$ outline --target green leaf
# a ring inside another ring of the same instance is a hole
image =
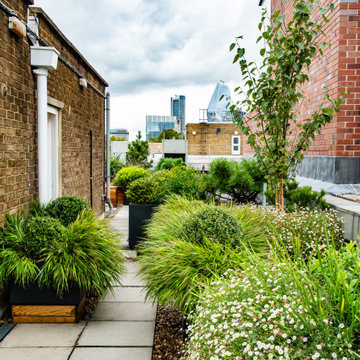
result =
[[[266,51],[265,47],[264,49],[263,47],[260,51],[260,55],[263,56],[264,56],[264,55]]]
[[[236,45],[237,44],[233,43],[230,45],[230,52],[233,50]]]

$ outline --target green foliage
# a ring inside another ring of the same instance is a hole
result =
[[[180,230],[180,236],[187,238],[189,242],[204,243],[205,238],[213,242],[219,242],[224,244],[228,243],[229,245],[238,246],[242,239],[242,229],[240,224],[228,209],[222,208],[212,205],[196,211],[190,214]]]
[[[163,200],[163,194],[158,190],[159,183],[155,176],[146,176],[148,177],[143,177],[135,180],[128,186],[126,194],[130,202],[134,204],[156,204]]]
[[[150,137],[148,141],[148,143],[156,143],[157,141],[156,137]]]
[[[330,122],[344,95],[332,101],[326,93],[324,97],[324,102],[307,118],[300,121],[298,117],[299,109],[299,103],[304,102],[304,86],[309,80],[309,71],[311,63],[315,58],[323,54],[323,49],[328,45],[321,42],[322,26],[312,15],[314,5],[318,5],[317,0],[295,0],[293,4],[292,19],[289,20],[277,10],[272,13],[269,25],[265,9],[258,27],[262,31],[257,41],[264,41],[264,48],[259,52],[264,59],[259,71],[255,62],[248,62],[245,58],[245,49],[238,43],[242,36],[237,37],[237,43],[230,45],[230,50],[236,52],[233,62],[239,63],[241,71],[244,88],[239,86],[234,91],[245,99],[229,106],[242,132],[248,137],[247,141],[254,150],[256,155],[261,162],[267,178],[280,196],[282,187],[282,182],[286,176],[303,158],[303,154],[322,127]],[[239,116],[238,107],[242,106],[249,115],[245,117]],[[319,9],[323,19],[328,22],[324,9]],[[328,102],[325,107],[325,98]],[[278,205],[282,208],[280,201]]]
[[[110,161],[110,176],[113,178],[118,172],[121,169],[125,166],[124,162],[122,162],[119,158],[115,156],[111,156]]]
[[[294,181],[286,181],[284,185],[284,190],[285,206],[288,211],[293,211],[297,209],[305,208],[310,209],[318,209],[322,210],[329,209],[330,206],[323,197],[327,194],[323,189],[319,192],[315,191],[314,192],[310,186],[300,187],[298,183]],[[270,203],[275,203],[275,191],[270,189],[266,193],[267,198]]]
[[[154,142],[161,143],[163,139],[179,139],[180,135],[182,135],[182,133],[180,133],[173,129],[165,129],[161,131],[161,132],[156,139],[156,141]]]
[[[55,219],[35,216],[26,218],[20,214],[6,215],[4,223],[3,235],[0,239],[0,287],[4,287],[9,281],[13,280],[18,284],[25,287],[33,283],[37,283],[41,286],[48,286],[56,289],[59,295],[74,285],[79,286],[84,292],[88,293],[92,290],[96,290],[100,294],[105,294],[107,289],[112,289],[112,285],[124,271],[123,258],[117,236],[109,226],[107,220],[97,220],[94,213],[90,209],[86,209],[79,214],[75,221],[67,226],[63,226]]]
[[[272,264],[254,255],[250,260],[249,268],[239,272],[230,272],[206,288],[203,298],[196,311],[191,317],[190,338],[185,359],[211,359],[216,357],[229,360],[245,358],[254,360],[259,358],[300,360],[305,359],[354,359],[359,357],[359,344],[355,341],[357,333],[353,330],[359,325],[359,300],[354,297],[355,302],[351,316],[351,320],[347,321],[341,314],[341,309],[333,291],[314,278],[303,263],[300,267],[286,258]],[[324,281],[329,280],[333,286],[335,278],[324,272],[320,275]],[[350,294],[344,285],[344,292]]]
[[[264,175],[260,167],[260,163],[253,159],[247,160],[242,160],[241,162],[231,161],[223,158],[219,158],[210,163],[209,168],[209,180],[217,191],[221,193],[229,194],[235,202],[242,203],[246,203],[255,200],[256,196],[262,191],[264,181]]]
[[[144,140],[141,140],[142,136],[141,137],[141,132],[139,131],[135,141],[132,141],[128,146],[128,151],[126,154],[126,164],[134,166],[134,165],[143,167],[144,168],[150,168],[152,161],[153,160],[149,161],[148,160],[149,153],[148,142]]]
[[[323,211],[317,210],[308,210],[300,209],[290,213],[280,212],[270,208],[252,207],[254,214],[263,218],[266,225],[264,230],[266,235],[270,238],[280,238],[284,251],[288,252],[293,258],[299,257],[307,259],[316,253],[318,245],[323,253],[328,245],[328,239],[332,239],[336,248],[342,247],[344,241],[342,225],[334,210],[327,210]]]
[[[137,166],[128,166],[130,167],[125,167],[119,170],[115,177],[113,181],[113,185],[116,186],[122,186],[127,187],[135,180],[144,177],[149,176],[149,171],[141,167]]]
[[[24,244],[24,251],[27,257],[34,259],[39,259],[42,257],[42,253],[43,249],[48,248],[53,241],[61,241],[62,235],[62,226],[61,222],[57,219],[48,216],[38,217],[40,216],[35,216],[29,218],[24,229],[25,233],[26,242]]]
[[[62,196],[52,201],[47,205],[45,209],[47,214],[52,217],[60,220],[63,225],[66,226],[74,222],[79,214],[84,210],[89,208],[88,203],[84,200],[78,197],[74,196]]]
[[[186,167],[186,165],[184,161],[180,158],[161,158],[156,166],[154,170],[157,171],[165,170],[169,170],[177,166],[182,166]]]
[[[110,138],[111,143],[113,141],[125,141],[127,140],[123,137],[119,137],[114,135],[113,134]]]
[[[184,312],[190,312],[202,298],[201,293],[204,286],[211,283],[215,277],[220,275],[229,268],[240,268],[243,263],[243,243],[247,245],[257,252],[264,253],[268,248],[263,235],[262,219],[247,208],[224,207],[219,208],[227,215],[231,213],[242,232],[242,242],[239,242],[239,246],[234,248],[232,232],[228,240],[221,232],[220,225],[212,227],[222,242],[210,240],[216,237],[209,230],[200,242],[195,242],[180,229],[186,228],[187,222],[199,212],[205,214],[207,209],[213,209],[215,205],[196,200],[191,200],[178,196],[170,196],[163,205],[158,207],[146,229],[146,239],[140,246],[140,254],[141,276],[145,280],[147,297],[157,301],[163,305],[172,302]],[[224,232],[230,232],[226,228]]]

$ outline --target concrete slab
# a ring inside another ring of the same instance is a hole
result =
[[[127,261],[125,264],[128,273],[137,273],[139,271],[140,267],[140,263],[136,261]]]
[[[0,359],[13,360],[50,360],[48,359],[55,360],[67,360],[73,348],[71,346],[66,348],[0,348]]]
[[[67,347],[74,346],[79,336],[85,325],[85,322],[81,322],[77,324],[17,324],[15,328],[10,332],[0,344],[0,348],[14,348],[37,347]]]
[[[97,360],[101,359],[112,360],[151,360],[152,356],[152,347],[140,348],[106,348],[92,347],[90,348],[76,348],[69,360]]]
[[[124,303],[126,302],[119,303],[109,302],[107,303],[103,302],[98,304],[92,317],[90,320],[93,321],[155,321],[156,317],[156,306],[151,303]]]
[[[145,301],[145,293],[143,292],[141,287],[115,287],[114,290],[114,294],[108,293],[105,298],[100,301],[102,302],[127,302],[144,303]]]
[[[132,273],[128,273],[130,274],[126,274],[122,277],[121,282],[122,286],[131,287],[143,287],[145,286],[145,282],[136,276],[138,274]]]
[[[87,325],[79,340],[78,345],[81,346],[106,346],[115,347],[119,346],[124,347],[128,347],[132,346],[139,347],[151,347],[153,344],[153,340],[155,324],[154,322],[135,322],[113,321],[90,321]]]

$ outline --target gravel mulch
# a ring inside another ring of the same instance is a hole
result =
[[[177,360],[181,358],[183,347],[184,349],[184,317],[173,305],[168,305],[164,307],[158,307],[157,313],[152,360]]]

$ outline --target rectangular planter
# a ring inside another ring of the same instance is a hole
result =
[[[35,322],[50,323],[71,323],[79,321],[83,313],[85,305],[85,295],[76,287],[71,288],[69,292],[65,293],[60,297],[56,295],[56,290],[52,288],[41,288],[37,285],[31,285],[25,288],[12,283],[10,291],[10,303],[12,306],[12,312],[13,322],[20,323],[31,323]]]
[[[144,225],[149,221],[154,210],[157,205],[153,204],[129,204],[129,246],[131,249],[135,248],[137,244],[141,241],[144,236]]]
[[[110,186],[110,199],[112,204],[114,208],[116,208],[120,205],[124,204],[124,199],[125,197],[124,192],[124,188],[120,186]],[[106,188],[106,183],[105,185],[105,190]]]

